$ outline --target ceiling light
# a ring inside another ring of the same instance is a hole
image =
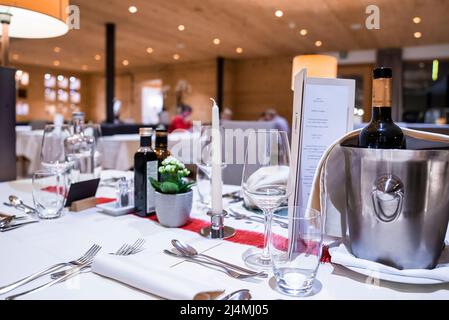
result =
[[[219,45],[221,41],[220,40],[219,38],[215,38],[214,40],[213,38],[213,42],[215,45]]]
[[[59,53],[61,50],[61,48],[59,47],[55,47],[54,50],[55,53]]]
[[[87,65],[83,65],[82,68],[82,70],[86,71],[87,69],[88,71],[88,66]]]
[[[353,23],[355,24],[351,24],[350,27],[352,30],[360,30],[362,27],[363,26],[359,23]]]
[[[302,36],[306,36],[308,33],[307,29],[302,29],[301,28],[300,33]]]
[[[128,66],[129,65],[129,61],[125,59],[125,60],[122,61],[122,63],[124,66]]]
[[[180,31],[184,31],[185,30],[185,26],[181,24],[181,25],[178,26],[178,30]]]
[[[243,48],[239,47],[237,49],[236,47],[236,52],[239,54],[243,53]]]
[[[154,51],[154,49],[150,47],[149,46],[146,50],[146,51],[148,54],[152,54]]]
[[[417,16],[413,18],[413,22],[416,24],[419,24],[421,22],[421,18],[418,16]]]
[[[178,54],[174,54],[173,57],[174,60],[179,60],[180,59],[180,55]]]
[[[97,61],[101,60],[101,55],[100,54],[96,54],[94,57],[95,60]]]
[[[19,55],[17,54],[13,54],[12,57],[13,60],[18,60],[19,59]]]
[[[279,10],[276,10],[275,12],[275,16],[280,18],[281,17],[284,15],[283,11]]]
[[[54,62],[53,60],[53,65],[56,66],[60,66],[60,61],[59,60],[55,60]]]
[[[322,42],[320,41],[316,41],[315,44],[316,47],[321,47],[322,46]]]
[[[128,8],[129,12],[133,14],[137,12],[138,10],[136,6],[131,6]]]
[[[420,32],[415,32],[414,35],[415,38],[418,39],[422,37],[422,33]]]

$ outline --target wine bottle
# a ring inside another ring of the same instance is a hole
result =
[[[155,152],[157,156],[158,160],[158,167],[160,167],[162,163],[166,158],[170,156],[170,152],[168,150],[168,135],[167,130],[159,129],[156,130],[156,131]],[[160,177],[159,173],[158,176]]]
[[[134,155],[134,185],[135,209],[137,215],[145,217],[155,213],[155,191],[151,184],[150,178],[158,179],[158,158],[151,146],[152,140],[152,134],[153,132],[151,128],[140,128],[139,132],[140,136],[140,147]]]
[[[400,127],[395,124],[392,119],[392,68],[376,68],[373,72],[373,88],[372,111],[372,117],[371,121],[361,132],[359,136],[359,147],[381,149],[405,149],[406,145],[404,135]]]

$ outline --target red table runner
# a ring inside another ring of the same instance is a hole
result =
[[[234,237],[225,240],[230,242],[253,246],[263,248],[264,234],[252,231],[237,229]],[[204,220],[191,218],[189,222],[184,226],[179,229],[187,230],[193,232],[198,233],[202,228],[210,226],[210,223]],[[324,246],[322,255],[321,262],[326,263],[331,262],[331,258],[327,246]],[[97,203],[100,204],[111,202],[116,200],[115,199],[105,198],[97,198]],[[156,215],[154,215],[147,218],[144,218],[156,222],[158,222]]]

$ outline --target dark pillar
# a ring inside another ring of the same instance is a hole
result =
[[[377,55],[377,63],[378,67],[391,67],[393,72],[393,78],[392,89],[393,93],[392,102],[392,117],[394,121],[402,121],[403,109],[403,73],[402,48],[392,48],[390,49],[384,49],[378,50]]]
[[[0,67],[0,129],[0,135],[1,139],[0,148],[0,181],[10,181],[16,179],[16,133],[15,129],[16,121],[15,117],[16,97],[15,69]]]
[[[223,106],[224,88],[224,58],[222,57],[218,57],[216,61],[216,73],[217,77],[216,82],[216,101],[220,109],[222,110]]]
[[[106,86],[106,123],[114,123],[114,116],[113,107],[115,95],[115,24],[111,23],[106,23],[106,50],[105,57],[106,66],[105,64]]]

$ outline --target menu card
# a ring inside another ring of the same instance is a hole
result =
[[[292,170],[295,178],[294,191],[289,200],[289,205],[306,206],[311,191],[314,175],[320,160],[326,149],[335,141],[353,129],[353,115],[355,96],[355,81],[343,79],[311,78],[306,78],[306,69],[296,74],[295,81],[292,140]]]

